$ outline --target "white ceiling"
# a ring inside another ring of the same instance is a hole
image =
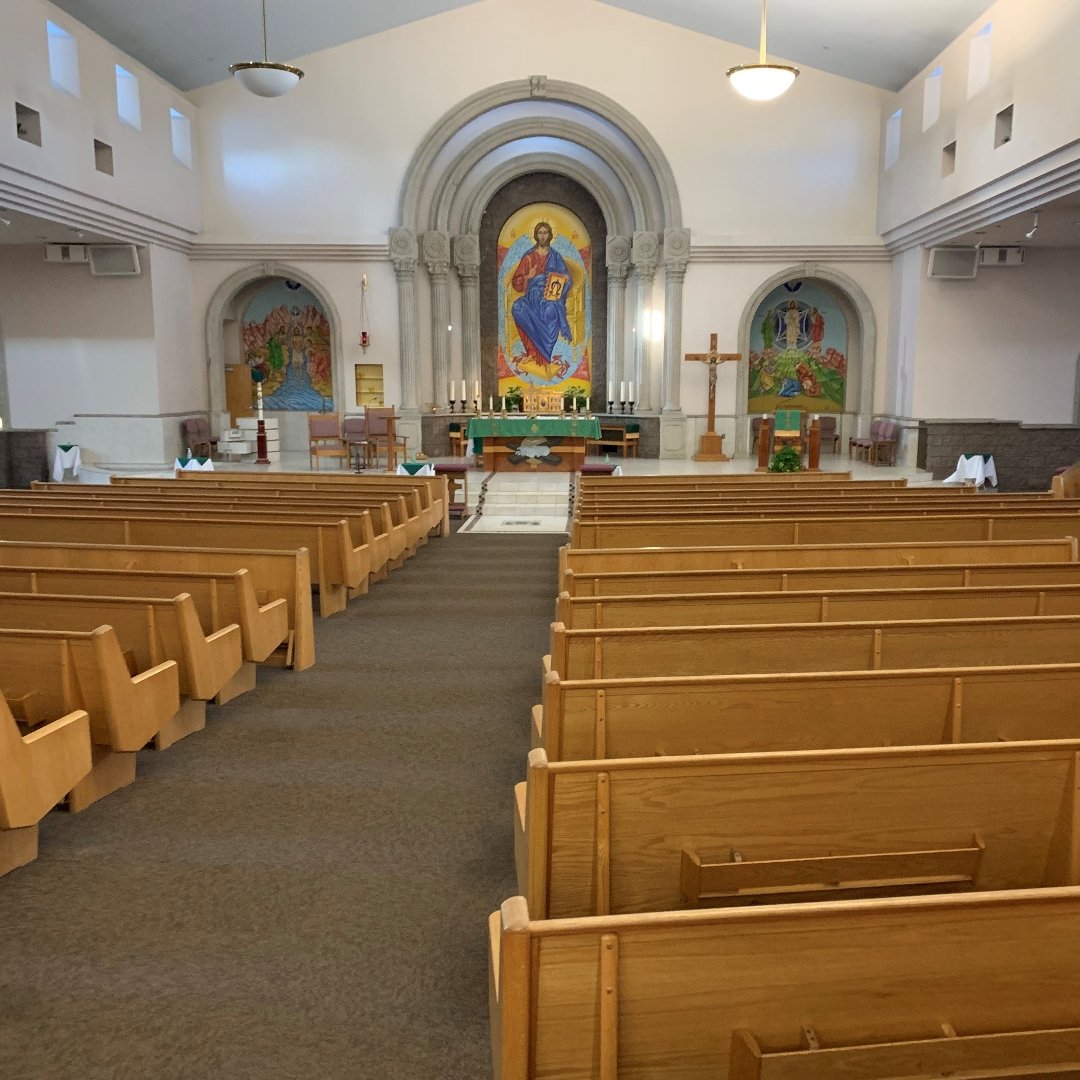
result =
[[[774,0],[769,4],[769,53],[778,57],[885,88],[900,89],[992,5],[990,0]],[[234,61],[259,58],[261,51],[260,0],[53,0],[59,7],[183,90],[227,79],[227,66]],[[472,0],[267,0],[270,59],[285,61],[469,4]],[[750,47],[757,46],[760,12],[758,0],[578,0],[582,5],[600,2]],[[538,28],[544,25],[542,5],[537,8]]]

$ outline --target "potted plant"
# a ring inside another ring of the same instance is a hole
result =
[[[768,471],[778,473],[789,473],[801,470],[801,457],[798,451],[792,446],[784,446],[774,454],[769,464]]]

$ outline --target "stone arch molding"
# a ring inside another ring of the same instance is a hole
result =
[[[225,313],[240,291],[248,285],[261,279],[279,277],[299,282],[311,291],[321,303],[330,323],[332,356],[334,362],[335,400],[339,414],[342,410],[344,387],[344,355],[341,317],[331,295],[318,280],[305,271],[291,264],[274,261],[265,261],[247,266],[235,272],[218,285],[208,305],[205,326],[209,398],[212,424],[226,408],[224,328]]]
[[[681,202],[673,171],[657,141],[633,115],[611,98],[578,84],[537,76],[496,85],[470,96],[442,116],[420,143],[405,173],[398,208],[398,223],[390,230],[390,249],[398,283],[403,432],[420,442],[421,360],[417,269],[423,264],[429,296],[432,386],[445,384],[452,364],[446,313],[451,309],[450,290],[456,285],[461,291],[463,372],[470,386],[481,377],[479,329],[478,250],[475,243],[485,209],[496,192],[512,180],[536,171],[553,172],[575,180],[597,200],[607,225],[609,373],[645,388],[662,382],[665,418],[674,431],[660,440],[668,456],[683,456],[685,435],[679,401],[683,280],[689,259],[689,231],[683,227]],[[638,324],[645,309],[651,307],[652,279],[661,266],[665,277],[663,380],[652,379],[650,345],[629,345],[624,326]]]
[[[867,430],[872,415],[876,365],[877,334],[876,319],[871,301],[859,283],[843,272],[814,262],[805,262],[775,273],[759,285],[744,306],[739,326],[738,341],[741,354],[748,358],[753,317],[763,301],[775,288],[790,280],[814,280],[833,287],[849,325],[848,414],[855,413],[857,430]],[[736,412],[739,418],[739,445],[750,447],[750,418],[747,411],[749,368],[747,363],[738,365]],[[850,433],[842,429],[842,437]],[[857,406],[851,409],[853,399]]]

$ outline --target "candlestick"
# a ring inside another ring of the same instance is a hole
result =
[[[626,410],[626,406],[627,404],[625,400],[619,402],[620,407],[618,412],[621,414],[625,414]]]
[[[635,401],[632,400],[628,403],[629,407],[629,414],[632,415],[634,414]]]
[[[454,399],[452,393],[452,386],[451,389],[451,395],[449,403],[449,410],[452,415],[454,412]]]
[[[613,412],[615,402],[613,398],[609,398],[607,405],[607,413],[610,414]]]

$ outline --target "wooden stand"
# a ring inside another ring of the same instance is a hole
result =
[[[819,418],[814,418],[811,423],[808,438],[808,458],[807,471],[820,472],[821,431]]]
[[[772,443],[772,421],[763,416],[758,435],[758,462],[755,472],[768,472],[770,450]]]

